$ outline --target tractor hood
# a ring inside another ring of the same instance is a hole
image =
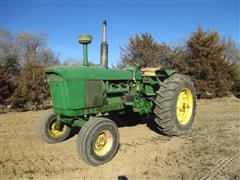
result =
[[[61,76],[64,80],[72,80],[70,81],[77,80],[126,80],[141,79],[141,73],[134,68],[132,67],[126,68],[122,70],[116,69],[108,69],[99,67],[89,66],[82,66],[78,65],[80,66],[56,66],[50,67],[46,69],[46,74],[48,75],[53,74]]]

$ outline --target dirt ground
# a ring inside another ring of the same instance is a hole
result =
[[[192,131],[185,135],[178,137],[168,137],[157,133],[153,130],[151,120],[139,119],[140,124],[131,123],[119,128],[120,134],[120,147],[118,153],[112,161],[104,165],[97,167],[88,166],[78,159],[76,148],[77,135],[64,142],[57,144],[45,144],[36,134],[36,125],[39,118],[44,111],[0,114],[0,146],[1,150],[0,157],[0,179],[102,179],[136,180],[147,179],[240,179],[240,101],[236,99],[218,99],[216,100],[202,100],[197,102],[197,112]]]

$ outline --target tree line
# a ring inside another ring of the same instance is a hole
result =
[[[205,31],[200,27],[188,37],[185,43],[179,44],[173,47],[165,43],[156,42],[150,33],[144,33],[130,37],[129,42],[124,46],[120,48],[121,54],[120,61],[116,67],[121,68],[130,65],[138,68],[145,67],[156,67],[173,68],[182,73],[190,75],[196,86],[198,98],[212,98],[224,96],[232,93],[239,97],[240,93],[240,51],[233,40],[221,38],[217,32],[211,31]],[[47,35],[43,33],[35,33],[24,31],[13,34],[6,29],[0,28],[0,107],[10,107],[15,110],[33,110],[42,109],[48,107],[50,103],[50,95],[44,70],[50,66],[57,65],[61,65],[57,54],[47,47]],[[71,64],[71,60],[65,60],[62,65]]]
[[[20,32],[13,35],[6,29],[0,28],[0,53],[0,106],[5,107],[10,105],[12,109],[21,110],[33,110],[42,109],[49,104],[50,96],[46,81],[44,70],[46,67],[54,65],[59,65],[60,63],[55,53],[46,45],[47,39],[47,35],[43,33],[33,33],[25,31]]]
[[[180,72],[188,75],[193,79],[197,92],[198,98],[213,98],[226,96],[232,93],[239,97],[240,95],[240,50],[237,46],[234,41],[229,38],[222,38],[216,31],[205,31],[200,27],[189,36],[185,42],[174,47],[172,47],[164,43],[159,43],[154,40],[151,34],[145,33],[131,37],[126,45],[121,48],[121,59],[117,66],[120,67],[124,67],[130,65],[140,68],[143,67],[154,67],[173,68]]]

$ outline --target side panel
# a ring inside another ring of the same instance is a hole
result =
[[[66,90],[64,94],[62,94],[61,98],[65,96],[66,96],[67,101],[66,102],[68,107],[65,109],[75,109],[84,108],[85,106],[85,92],[86,94],[84,87],[84,81],[82,80],[78,80],[74,81],[66,81],[65,84],[65,90]]]
[[[86,100],[85,105],[86,103],[86,107],[95,107],[102,106],[104,101],[104,94],[103,96],[104,90],[104,86],[102,81],[85,81],[85,94]]]
[[[66,102],[67,102],[67,96],[63,96],[64,93],[65,95],[65,91],[66,91],[64,87],[65,87],[63,82],[52,82],[49,84],[50,90],[51,95],[54,108],[54,109],[58,109],[61,108],[66,109],[68,106]]]
[[[52,99],[53,105],[55,109],[75,109],[84,108],[85,106],[85,85],[83,80],[68,81],[64,81],[63,78],[55,74],[49,74],[48,76],[48,80]]]

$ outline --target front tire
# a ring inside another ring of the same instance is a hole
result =
[[[92,118],[87,122],[84,125],[81,129],[78,136],[77,143],[77,150],[79,155],[82,160],[88,164],[93,166],[97,166],[105,163],[109,161],[114,157],[118,150],[119,144],[119,134],[118,129],[115,123],[112,121],[106,118],[100,117],[95,117],[97,118]]]
[[[52,110],[54,109],[49,109],[51,110],[47,110],[41,118],[39,122],[38,129],[38,133],[41,138],[46,142],[50,144],[62,142],[68,138],[71,132],[71,128],[65,124],[63,124],[62,130],[57,130],[55,127],[55,126],[57,119],[56,113]]]
[[[155,120],[161,132],[167,135],[180,135],[185,134],[191,129],[195,114],[196,108],[196,97],[194,88],[193,83],[189,77],[185,75],[179,74],[175,74],[170,77],[164,80],[160,87],[160,89],[156,92],[157,96],[155,102],[155,107],[154,112],[155,116]]]

